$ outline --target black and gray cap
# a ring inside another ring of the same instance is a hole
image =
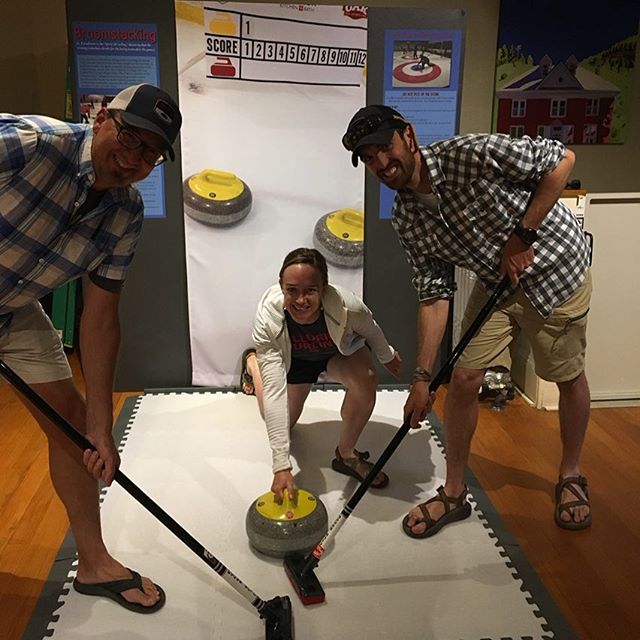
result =
[[[409,124],[399,112],[392,108],[385,105],[369,105],[359,110],[352,118],[342,139],[343,146],[352,153],[352,162],[354,167],[358,165],[359,151],[368,144],[389,144],[395,131],[404,129]]]
[[[182,119],[178,106],[171,96],[161,89],[149,84],[139,84],[128,87],[117,94],[109,104],[109,111],[117,110],[125,124],[141,129],[147,130],[157,135],[167,143],[167,151],[172,161],[176,158],[172,146],[180,130]]]

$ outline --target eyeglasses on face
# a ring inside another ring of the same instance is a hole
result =
[[[116,117],[112,117],[117,130],[116,138],[121,145],[130,150],[140,150],[140,155],[144,162],[152,166],[157,166],[163,163],[168,159],[165,153],[148,145],[131,129],[122,123]]]
[[[353,151],[356,147],[362,138],[369,135],[374,132],[385,122],[392,122],[391,128],[403,129],[408,123],[395,117],[391,116],[384,116],[377,114],[371,114],[371,115],[361,118],[352,123],[342,139],[342,143],[346,150]]]

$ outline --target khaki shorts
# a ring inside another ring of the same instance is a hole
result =
[[[543,379],[554,382],[563,382],[572,380],[582,373],[585,367],[586,329],[592,287],[590,270],[586,272],[584,280],[568,301],[554,310],[549,318],[545,319],[540,316],[528,300],[521,287],[502,304],[486,321],[464,351],[456,366],[473,369],[484,369],[500,365],[510,368],[512,343],[522,330],[531,345],[535,363],[536,374]],[[478,281],[473,290],[466,308],[462,326],[463,332],[468,328],[488,298],[482,285]]]
[[[35,303],[14,311],[12,320],[6,333],[0,335],[0,358],[12,369],[29,384],[52,382],[70,378],[72,375],[59,335],[39,303]],[[0,375],[0,383],[4,379]]]

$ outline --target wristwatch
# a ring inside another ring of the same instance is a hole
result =
[[[519,221],[513,232],[525,245],[531,246],[538,238],[538,230],[533,228],[523,226]]]

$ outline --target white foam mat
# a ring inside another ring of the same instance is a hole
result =
[[[336,638],[426,640],[482,640],[494,638],[549,638],[553,635],[477,507],[469,519],[446,527],[432,539],[414,540],[403,534],[400,521],[413,505],[429,496],[443,482],[444,460],[439,441],[425,428],[409,433],[385,468],[392,481],[386,489],[365,495],[315,570],[326,592],[326,603],[304,608],[287,579],[281,561],[259,555],[250,549],[245,531],[245,513],[254,499],[269,489],[272,477],[266,432],[254,398],[240,394],[207,392],[147,395],[138,400],[122,445],[122,470],[262,599],[288,594],[292,599],[296,640]],[[102,508],[103,528],[108,547],[121,561],[162,585],[168,596],[164,609],[147,617],[127,611],[111,601],[88,597],[69,590],[48,629],[55,639],[138,640],[149,639],[256,640],[265,636],[264,624],[253,607],[161,524],[116,484],[105,492]],[[331,470],[330,464],[338,438],[343,391],[312,391],[292,438],[297,484],[322,498],[332,523],[357,487],[356,481]],[[372,459],[383,450],[400,425],[406,391],[379,391],[374,413],[357,446],[371,451]]]

